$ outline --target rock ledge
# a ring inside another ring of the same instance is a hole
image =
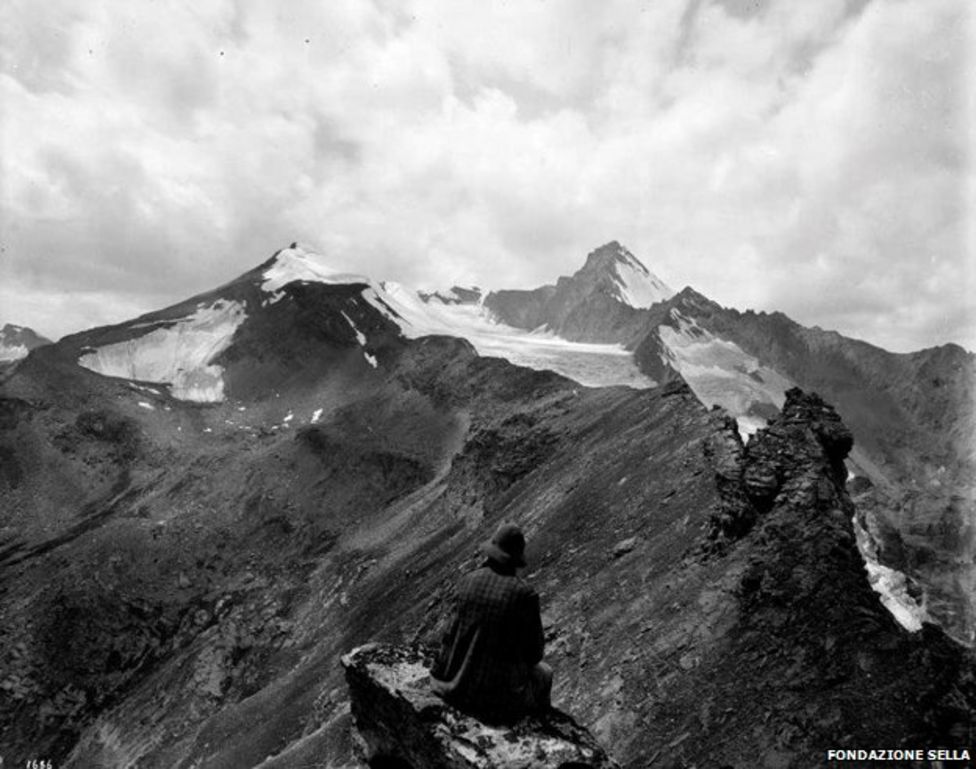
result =
[[[430,691],[429,659],[422,649],[382,644],[368,644],[355,649],[342,658],[360,747],[366,764],[375,769],[382,767],[425,769],[619,769],[592,736],[567,715],[554,709],[544,716],[527,718],[510,727],[486,725],[448,705]]]

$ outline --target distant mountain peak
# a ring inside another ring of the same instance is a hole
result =
[[[7,323],[0,330],[0,362],[8,362],[17,360],[24,357],[34,348],[51,344],[50,340],[38,334],[31,328]]]
[[[629,264],[649,274],[647,268],[625,247],[617,241],[613,240],[601,246],[588,254],[582,271],[604,270],[611,268],[618,263]]]
[[[290,246],[277,252],[263,272],[264,281],[261,288],[271,293],[277,291],[287,284],[298,281],[303,282],[333,284],[371,284],[370,278],[362,275],[337,270],[329,264],[325,257],[308,247],[294,241]]]
[[[572,277],[594,282],[619,301],[634,308],[645,308],[672,297],[675,292],[647,268],[643,263],[618,241],[614,240],[596,249],[589,254],[583,267]]]

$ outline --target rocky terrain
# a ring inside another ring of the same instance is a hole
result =
[[[354,739],[358,744],[363,761],[371,766],[436,769],[521,769],[530,766],[540,769],[619,769],[588,732],[567,715],[554,709],[506,726],[486,724],[453,708],[431,692],[429,671],[432,661],[430,650],[422,646],[399,646],[387,644],[366,644],[343,656],[342,663],[349,686]]]
[[[972,653],[931,623],[915,634],[898,625],[871,588],[855,538],[855,509],[846,484],[851,433],[828,403],[795,389],[785,393],[771,425],[744,444],[735,418],[706,408],[676,370],[657,388],[585,387],[565,377],[482,356],[464,339],[406,334],[392,293],[359,277],[288,280],[275,258],[217,290],[120,326],[93,330],[34,351],[4,378],[0,398],[0,754],[12,765],[47,758],[60,767],[356,767],[341,655],[366,642],[427,643],[442,633],[456,576],[478,563],[477,548],[503,519],[518,522],[529,534],[529,577],[542,596],[555,703],[589,729],[622,766],[819,766],[825,747],[969,745],[975,701]],[[183,362],[165,369],[147,350],[167,350]]]

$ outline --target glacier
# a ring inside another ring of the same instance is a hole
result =
[[[78,360],[79,365],[103,375],[170,385],[172,397],[184,400],[200,402],[218,402],[224,400],[223,368],[210,362],[229,346],[234,334],[246,317],[245,307],[237,302],[218,300],[211,305],[198,307],[195,313],[139,337],[86,351]]]

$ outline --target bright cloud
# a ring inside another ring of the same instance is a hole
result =
[[[964,0],[828,0],[812,3],[687,0],[531,3],[418,0],[406,3],[329,2],[87,3],[13,1],[0,10],[0,153],[0,317],[54,336],[155,308],[230,279],[294,239],[314,243],[338,268],[418,285],[533,286],[578,269],[587,251],[613,238],[623,242],[671,285],[692,285],[726,305],[773,310],[899,351],[955,340],[975,349],[972,170],[971,25]]]

